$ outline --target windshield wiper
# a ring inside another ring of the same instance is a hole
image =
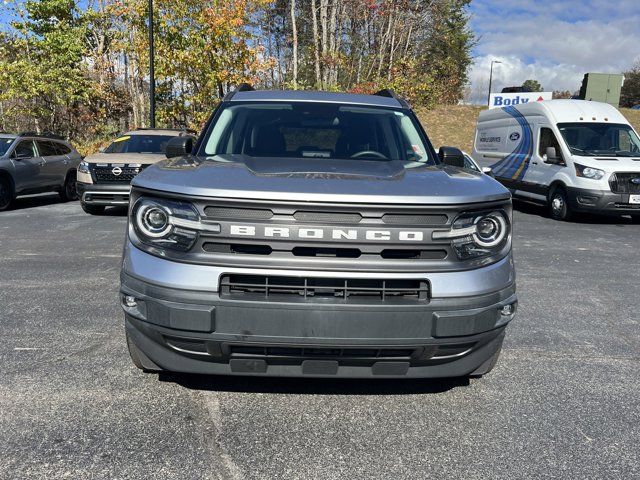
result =
[[[576,147],[571,147],[569,148],[573,151],[576,151],[580,153],[585,156],[595,156],[599,155],[596,151],[583,149],[580,149]]]

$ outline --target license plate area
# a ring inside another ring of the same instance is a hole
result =
[[[629,196],[629,204],[640,204],[640,194],[632,194],[630,195]]]

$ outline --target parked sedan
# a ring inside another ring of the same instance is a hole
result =
[[[81,156],[72,145],[61,137],[50,135],[42,135],[30,132],[17,135],[0,134],[0,211],[7,209],[17,196],[52,191],[57,191],[64,201],[77,199],[76,186],[76,170],[81,161]]]

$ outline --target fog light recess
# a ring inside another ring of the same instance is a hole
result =
[[[123,303],[125,307],[133,308],[137,306],[138,304],[137,299],[133,296],[129,295],[125,295],[123,299]]]
[[[515,308],[516,308],[514,303],[506,305],[505,305],[500,308],[500,312],[502,316],[512,316],[515,312]]]

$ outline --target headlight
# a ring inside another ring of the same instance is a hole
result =
[[[78,172],[88,174],[90,173],[89,165],[91,165],[89,163],[83,160],[80,163],[78,166]]]
[[[181,251],[188,251],[194,244],[198,237],[198,232],[200,224],[198,212],[190,203],[161,199],[140,198],[135,203],[131,212],[131,222],[139,240],[147,245]]]
[[[435,231],[432,236],[433,240],[450,239],[453,248],[459,258],[463,260],[497,254],[502,250],[509,240],[510,236],[510,223],[508,211],[500,210],[493,211],[466,213],[459,215],[453,223],[451,230],[447,231]]]
[[[605,174],[603,170],[591,167],[584,166],[576,163],[574,165],[576,171],[576,175],[579,177],[587,178],[591,179],[598,180],[602,179]]]

